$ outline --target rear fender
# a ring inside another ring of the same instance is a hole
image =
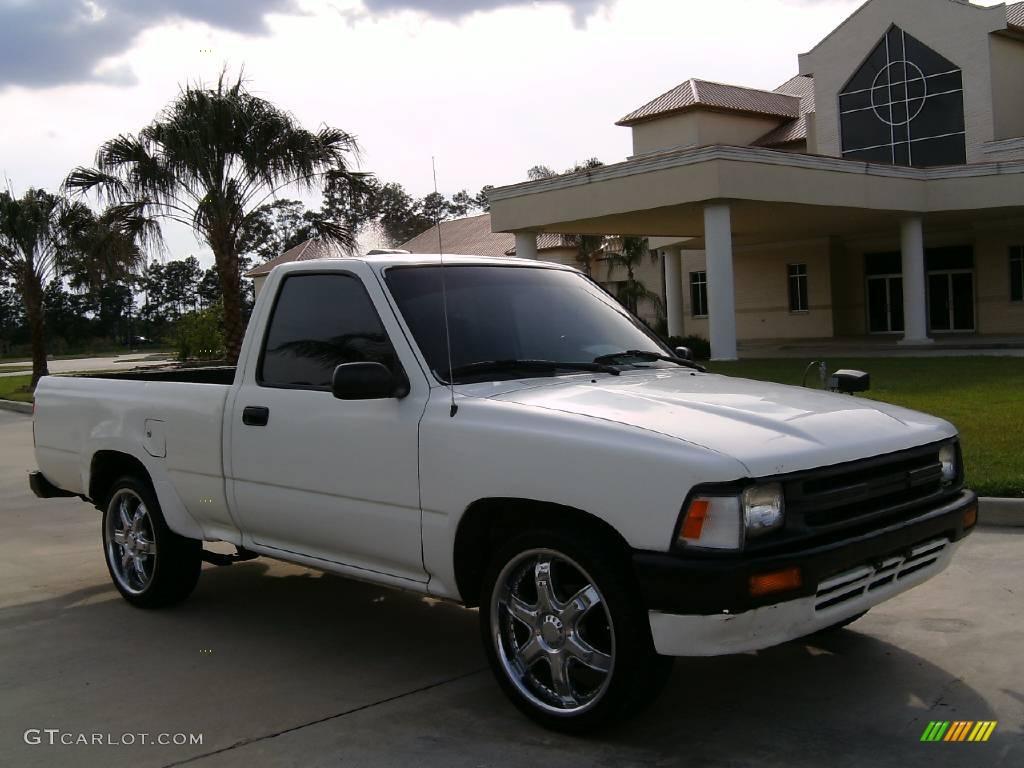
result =
[[[168,527],[174,532],[184,537],[201,540],[206,538],[202,527],[188,511],[183,503],[166,471],[162,461],[151,456],[138,445],[126,440],[117,438],[91,439],[86,450],[82,452],[83,459],[80,469],[83,489],[90,489],[90,484],[93,459],[101,450],[123,454],[134,459],[143,466],[153,487]],[[102,503],[97,499],[91,499],[95,503]]]

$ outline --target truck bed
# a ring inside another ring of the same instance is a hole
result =
[[[231,366],[211,366],[209,367],[175,368],[136,369],[130,371],[84,374],[79,378],[106,379],[128,381],[163,382],[232,385],[237,367]]]
[[[176,519],[175,529],[197,538],[229,538],[238,534],[229,515],[225,490],[222,439],[224,412],[234,378],[234,367],[214,366],[206,368],[185,368],[43,377],[36,391],[35,434],[37,465],[47,480],[59,489],[88,496],[92,457],[102,452],[124,453],[138,460],[150,475],[166,517]]]

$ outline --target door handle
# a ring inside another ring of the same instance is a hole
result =
[[[267,426],[269,418],[269,408],[260,406],[246,406],[243,410],[242,419],[244,425],[251,426]]]

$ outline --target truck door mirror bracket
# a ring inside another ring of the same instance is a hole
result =
[[[332,379],[332,392],[335,398],[343,400],[364,400],[402,398],[409,394],[409,384],[403,375],[397,375],[379,362],[356,362],[338,365],[334,371]]]

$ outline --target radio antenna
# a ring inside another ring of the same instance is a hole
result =
[[[455,396],[453,376],[452,351],[444,261],[444,252],[440,216],[440,208],[438,205],[435,220],[437,230],[442,292],[442,303],[448,367],[448,381],[450,397],[450,417],[454,418],[458,411],[458,407],[455,400]],[[435,196],[439,194],[438,189],[436,163],[436,158],[432,156],[432,165]]]

